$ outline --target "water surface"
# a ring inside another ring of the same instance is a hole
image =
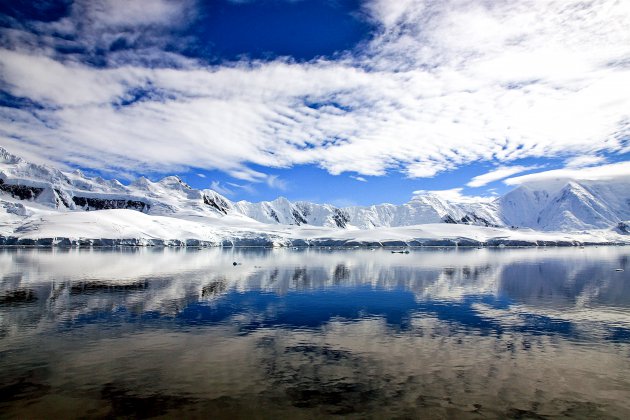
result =
[[[349,418],[630,418],[630,248],[600,247],[596,248],[416,250],[407,255],[382,250],[234,249],[0,250],[0,416],[5,418],[100,417],[191,417],[258,418],[338,416]]]

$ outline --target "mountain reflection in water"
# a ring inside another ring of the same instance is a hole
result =
[[[7,417],[205,416],[240,418],[283,416],[292,418],[334,415],[349,417],[557,417],[628,418],[630,411],[630,248],[598,248],[500,249],[422,249],[404,255],[382,250],[236,249],[0,250],[0,411]]]

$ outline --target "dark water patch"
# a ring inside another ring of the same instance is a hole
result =
[[[214,297],[219,296],[227,291],[228,287],[225,281],[214,281],[202,287],[202,297]]]
[[[135,282],[128,284],[120,284],[104,282],[85,282],[75,283],[70,286],[70,295],[98,293],[116,293],[134,291],[140,291],[148,289],[150,284],[148,280],[144,280],[139,282]]]
[[[381,391],[377,388],[373,388],[363,383],[311,383],[287,389],[286,393],[288,398],[294,406],[302,408],[313,408],[323,406],[326,413],[337,415],[347,415],[353,413],[365,411],[367,405],[376,400]]]
[[[32,303],[38,300],[35,291],[31,289],[18,289],[14,290],[5,291],[0,293],[0,305],[15,306]]]
[[[516,408],[512,408],[507,411],[506,416],[507,418],[516,419],[539,420],[545,420],[549,417],[539,415],[535,412],[528,410],[524,410]]]
[[[143,419],[166,415],[170,411],[180,409],[193,403],[193,399],[188,398],[175,395],[157,394],[143,395],[138,393],[138,390],[130,389],[121,384],[111,383],[106,383],[101,390],[101,398],[109,403],[111,409],[106,418],[117,418],[126,417]]]
[[[42,398],[50,392],[51,388],[46,379],[49,373],[46,369],[30,369],[21,376],[15,377],[5,377],[5,379],[0,381],[0,407],[7,405],[12,401],[33,401]],[[4,374],[10,373],[5,370]]]

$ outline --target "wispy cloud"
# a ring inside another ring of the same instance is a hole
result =
[[[243,191],[251,195],[255,195],[257,192],[253,185],[251,184],[239,184],[231,182],[227,182],[226,184],[230,186]]]
[[[286,191],[287,189],[287,182],[276,175],[268,175],[265,182],[270,188],[277,189],[282,191]]]
[[[630,183],[630,162],[621,162],[611,164],[581,168],[567,168],[547,171],[510,178],[503,181],[508,185],[518,185],[531,182],[554,180],[604,180],[626,178]]]
[[[218,181],[212,181],[210,186],[210,190],[211,189],[223,195],[232,196],[235,194],[235,191],[223,185]]]
[[[350,178],[354,179],[361,182],[367,182],[367,179],[361,176],[357,176],[351,175]]]
[[[186,43],[186,38],[166,37],[195,19],[194,2],[124,2],[111,0],[106,2],[75,2],[70,16],[54,23],[16,24],[1,31],[0,76],[3,87],[13,97],[27,99],[38,106],[0,108],[0,142],[15,153],[41,154],[41,159],[108,170],[167,172],[186,167],[218,169],[246,182],[267,182],[272,188],[287,188],[283,181],[251,169],[250,165],[284,168],[300,164],[316,164],[333,174],[352,172],[362,176],[398,171],[410,177],[429,177],[473,162],[488,161],[507,167],[516,159],[619,152],[630,147],[630,95],[625,87],[630,85],[630,11],[622,1],[501,1],[489,3],[468,1],[370,0],[364,8],[379,29],[373,39],[335,61],[320,59],[300,64],[282,59],[209,66],[178,53],[177,42]],[[60,46],[76,38],[78,54],[58,54]],[[472,180],[473,185],[480,185],[493,177]]]
[[[538,166],[502,166],[493,170],[481,175],[476,176],[470,181],[466,184],[469,187],[479,187],[484,186],[488,184],[511,176],[520,173],[538,168]]]
[[[265,178],[255,179],[253,183],[246,183],[242,184],[234,182],[228,182],[222,183],[218,181],[212,181],[210,188],[218,193],[229,196],[233,196],[237,195],[237,192],[242,192],[251,195],[256,195],[258,191],[255,187],[256,183],[260,183],[264,182],[268,187],[282,191],[286,191],[287,187],[287,182],[275,175],[266,175]]]
[[[578,168],[599,165],[606,163],[607,159],[601,156],[591,156],[585,155],[587,156],[578,156],[567,159],[565,162],[566,167],[571,168]]]

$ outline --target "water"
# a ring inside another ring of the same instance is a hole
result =
[[[307,418],[338,415],[348,418],[630,418],[630,248],[596,248],[522,249],[416,250],[407,255],[382,250],[142,249],[90,251],[70,250],[0,250],[0,418],[140,417]]]

